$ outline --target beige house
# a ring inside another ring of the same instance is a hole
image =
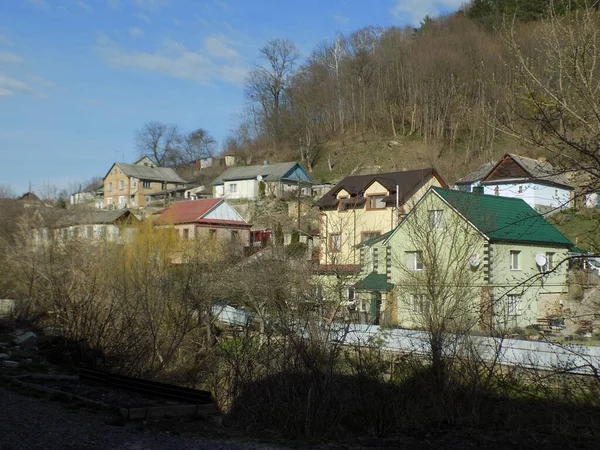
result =
[[[187,184],[172,168],[156,167],[148,157],[143,157],[134,164],[114,163],[103,179],[104,189],[104,198],[103,207],[107,209],[120,209],[144,206],[148,203],[150,194],[168,190]]]
[[[158,227],[173,227],[182,239],[193,239],[214,238],[235,243],[247,248],[250,244],[250,230],[252,225],[246,222],[240,214],[223,199],[201,199],[196,200],[177,202],[165,209],[155,214],[156,218],[154,222]]]
[[[322,268],[335,267],[358,268],[360,255],[356,248],[362,241],[376,237],[393,229],[420,199],[431,186],[447,187],[447,185],[434,168],[416,170],[346,177],[315,203],[320,209],[320,264]]]

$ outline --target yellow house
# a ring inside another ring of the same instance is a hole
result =
[[[320,250],[319,261],[322,269],[344,267],[348,269],[355,267],[358,271],[361,256],[356,248],[362,241],[376,237],[393,229],[421,198],[431,186],[448,187],[434,168],[416,170],[366,175],[350,176],[346,177],[315,203],[320,209]]]
[[[147,195],[187,184],[176,172],[173,168],[157,167],[148,157],[143,157],[134,164],[114,163],[104,178],[104,198],[103,207],[109,209],[118,209],[144,206],[147,202]]]

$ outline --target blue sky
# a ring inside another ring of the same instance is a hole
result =
[[[201,127],[209,131],[220,143],[234,125],[235,115],[243,108],[243,81],[246,73],[257,61],[259,48],[272,38],[286,38],[296,42],[305,57],[321,41],[333,39],[337,32],[347,33],[367,25],[382,26],[416,24],[427,14],[433,16],[456,10],[464,0],[298,0],[0,0],[0,185],[8,185],[19,195],[27,190],[30,181],[35,192],[43,191],[47,185],[69,189],[94,176],[103,176],[115,160],[130,162],[137,157],[133,133],[147,121],[154,120],[178,124],[185,132]]]

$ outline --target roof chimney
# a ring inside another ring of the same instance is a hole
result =
[[[263,163],[264,167],[265,166],[269,165],[269,161],[268,160],[264,160]]]

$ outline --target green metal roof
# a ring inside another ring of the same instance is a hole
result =
[[[363,291],[389,291],[395,286],[388,282],[385,274],[370,273],[362,280],[358,282],[354,286],[356,290]]]
[[[574,244],[523,200],[514,198],[491,195],[476,194],[435,187],[430,188],[474,225],[479,231],[488,236],[491,240],[554,244],[562,246],[570,247]]]
[[[363,247],[370,246],[386,239],[393,233],[394,229],[391,230],[381,235],[362,241],[359,245],[354,246],[358,248]]]

